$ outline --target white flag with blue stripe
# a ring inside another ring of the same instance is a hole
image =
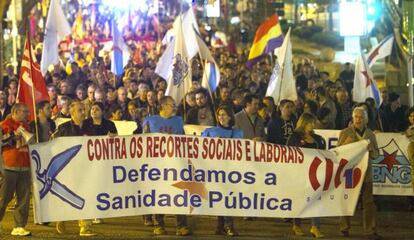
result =
[[[214,92],[218,86],[220,81],[220,72],[219,68],[215,62],[206,62],[204,68],[204,70],[202,80],[202,86],[207,89],[208,89],[212,92]]]
[[[393,34],[390,34],[382,40],[379,44],[372,48],[367,57],[367,62],[370,68],[374,65],[377,60],[384,58],[390,55],[391,54],[394,38]]]
[[[356,59],[355,68],[354,84],[353,93],[353,101],[360,103],[360,102],[364,102],[368,98],[372,98],[376,101],[376,106],[379,107],[382,101],[381,95],[378,88],[377,84],[373,76],[373,74],[369,66],[365,57],[365,55],[362,51],[361,53],[357,60]]]
[[[129,47],[128,47],[123,38],[123,37],[119,31],[117,26],[114,19],[113,19],[112,24],[112,30],[113,46],[111,58],[111,72],[113,72],[116,76],[120,76],[124,73],[124,68],[128,62],[130,57]]]

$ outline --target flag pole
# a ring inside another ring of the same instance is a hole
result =
[[[208,80],[207,78],[207,86],[210,96],[212,103],[214,109],[213,110],[214,110],[219,106],[215,106],[215,104],[214,93],[213,93]],[[198,54],[201,64],[203,68],[203,76],[205,72],[207,70],[205,66],[206,66],[205,62],[204,62],[200,52],[200,47],[197,41],[196,40],[198,49]],[[190,7],[189,11],[193,11]],[[200,36],[201,41],[203,41],[203,40]],[[214,111],[213,112],[215,116],[215,111]],[[215,58],[212,55],[213,59]],[[197,30],[199,30],[198,28]]]
[[[186,94],[185,92],[182,100],[183,102],[183,119],[185,125],[187,118],[186,107],[187,109],[186,98]],[[181,0],[179,1],[180,5],[180,13],[178,17],[180,18],[180,22],[181,26],[180,29],[181,33],[179,33],[182,37],[183,35],[182,26],[183,16],[182,18],[183,10],[183,1]],[[184,49],[186,49],[185,43],[183,43],[184,45]],[[178,38],[178,35],[176,35],[176,38]],[[183,83],[183,84],[185,84],[184,80]],[[174,53],[175,55],[175,51],[174,49]],[[190,64],[190,68],[192,67]],[[184,85],[184,89],[185,89],[185,85]],[[188,53],[187,56],[188,58]],[[192,75],[192,70],[191,73]],[[177,104],[179,104],[178,102]]]
[[[412,32],[409,33],[408,43],[409,49],[407,65],[408,73],[408,89],[409,105],[411,108],[414,104],[413,84],[413,37],[414,37]]]
[[[278,105],[281,100],[282,100],[281,97],[282,88],[284,73],[286,61],[286,54],[287,50],[286,49],[284,59],[282,65],[280,69],[281,70],[280,81],[279,80],[280,84],[280,85],[278,97],[279,98],[277,102]],[[289,35],[289,42],[290,40],[290,27],[288,31]],[[276,58],[276,60],[277,62],[279,58]],[[289,44],[288,42],[287,44]],[[284,40],[285,42],[285,39]]]
[[[32,100],[34,117],[35,127],[36,139],[36,143],[39,143],[39,134],[37,118],[36,107],[35,95],[33,78],[32,69],[32,65],[33,61],[32,56],[32,48],[30,40],[30,38],[27,32],[26,33],[26,37],[28,42],[29,48],[29,57],[31,66],[30,67],[30,78],[32,82],[31,91],[32,89]]]

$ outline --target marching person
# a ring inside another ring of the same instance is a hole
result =
[[[322,150],[326,149],[326,144],[324,140],[321,136],[314,133],[315,125],[317,121],[316,117],[310,113],[303,113],[299,118],[295,129],[288,139],[286,145],[290,146],[294,146],[304,148],[322,149]],[[316,238],[323,238],[324,236],[320,231],[320,217],[315,217],[311,219],[312,226],[309,232]],[[305,234],[301,228],[301,219],[295,218],[293,221],[293,227],[292,229],[295,235],[302,236]]]
[[[226,105],[220,105],[217,110],[216,113],[218,125],[217,127],[208,128],[203,131],[202,136],[207,137],[230,138],[243,138],[243,131],[238,129],[234,129],[233,127],[235,123],[235,119],[234,114],[230,106]],[[238,234],[234,229],[233,218],[228,216],[218,216],[218,222],[217,227],[215,233],[216,235],[220,235],[224,234],[230,237],[237,236]]]
[[[49,101],[45,100],[43,100],[36,104],[37,121],[33,120],[30,124],[30,129],[31,131],[34,135],[34,140],[38,143],[47,142],[52,139],[51,138],[53,134],[56,130],[56,126],[55,122],[51,119],[52,111],[51,105]],[[50,222],[45,222],[43,223],[38,223],[36,224],[44,225],[48,225],[49,223]]]
[[[235,115],[235,128],[243,130],[244,138],[253,140],[262,141],[265,139],[265,132],[264,121],[257,113],[260,100],[257,95],[248,94],[245,98],[244,109]]]
[[[151,115],[146,118],[143,123],[143,133],[155,133],[178,134],[184,134],[183,121],[181,117],[175,116],[176,112],[176,105],[174,99],[170,96],[163,96],[159,102],[160,106],[160,110],[159,115]],[[187,217],[184,215],[176,215],[176,235],[183,236],[190,235],[190,231],[187,225]],[[155,214],[154,235],[166,235],[167,233],[165,229],[164,214]],[[149,220],[150,215],[145,215],[146,221],[150,221]]]
[[[71,120],[60,125],[57,131],[53,137],[76,136],[82,136],[87,135],[88,132],[84,123],[85,115],[85,108],[83,103],[79,101],[75,101],[70,104],[69,108],[69,112],[71,117]],[[97,234],[91,229],[92,225],[92,220],[79,220],[80,233],[79,234],[84,237],[96,236]],[[56,229],[58,233],[63,234],[66,230],[64,222],[57,222]]]
[[[14,218],[15,226],[10,235],[17,236],[26,236],[31,235],[31,232],[25,229],[28,220],[30,200],[31,182],[29,149],[25,140],[22,136],[22,127],[25,131],[29,131],[29,126],[27,125],[27,121],[29,113],[28,107],[22,103],[15,103],[11,110],[11,117],[6,118],[1,124],[3,138],[2,139],[3,144],[2,149],[2,163],[3,167],[0,174],[3,176],[3,182],[0,188],[0,221],[3,219],[7,205],[16,193],[17,200],[14,212]]]
[[[343,129],[340,133],[338,141],[338,146],[344,145],[366,139],[370,142],[368,146],[369,156],[368,166],[363,184],[361,189],[363,212],[363,226],[367,239],[377,240],[383,238],[377,234],[376,207],[373,197],[372,166],[372,160],[377,158],[379,154],[377,141],[374,133],[367,127],[368,119],[368,114],[363,107],[357,107],[353,109],[352,118],[352,124],[350,127]],[[344,237],[348,237],[351,225],[349,216],[342,216],[340,219],[340,231]]]
[[[270,120],[267,126],[267,142],[278,144],[285,145],[289,137],[293,132],[296,124],[295,107],[294,102],[290,100],[286,99],[282,99],[279,104],[280,115],[275,118]]]
[[[107,120],[104,116],[104,104],[101,102],[93,102],[90,108],[90,113],[88,114],[90,117],[84,121],[84,125],[88,136],[102,136],[104,135],[113,136],[117,135],[117,130],[115,125],[113,121]],[[92,222],[92,223],[96,224],[100,224],[104,221],[103,220],[99,218],[95,218]]]
[[[35,138],[39,143],[46,142],[50,140],[52,135],[56,130],[56,126],[55,122],[51,119],[51,115],[52,111],[51,106],[49,101],[44,100],[36,104],[37,120],[37,131],[36,128],[36,121],[33,120],[30,124],[30,128],[32,133],[35,134]]]
[[[88,136],[97,136],[108,135],[113,136],[117,134],[117,130],[115,125],[113,121],[109,120],[104,117],[104,104],[100,102],[96,102],[91,105],[90,111],[90,115],[91,117],[85,120],[84,123],[86,131]]]
[[[408,158],[411,165],[411,169],[414,169],[414,107],[410,107],[407,112],[407,116],[409,124],[409,126],[405,133],[408,139],[409,139],[409,143],[407,147]],[[408,203],[408,210],[410,211],[414,211],[414,197],[412,196],[407,197]],[[414,174],[411,174],[412,180],[411,182],[414,190]]]

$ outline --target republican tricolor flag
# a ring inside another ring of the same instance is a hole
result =
[[[280,47],[283,42],[283,35],[280,24],[278,20],[278,15],[274,14],[260,25],[256,32],[254,40],[246,64],[247,67],[250,68],[255,64],[262,60],[267,54],[272,52],[276,48]]]
[[[33,60],[32,51],[29,36],[26,37],[24,52],[22,60],[20,72],[19,85],[17,95],[17,102],[23,103],[27,105],[30,113],[29,117],[29,121],[34,120],[35,112],[35,107],[36,103],[45,100],[49,101],[49,97],[44,79],[41,72],[39,64]]]

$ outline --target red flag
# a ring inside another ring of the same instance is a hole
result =
[[[39,64],[33,60],[32,51],[29,37],[26,36],[25,46],[21,66],[19,82],[19,86],[17,94],[17,102],[23,103],[27,105],[30,111],[29,120],[30,121],[34,120],[35,112],[35,104],[40,101],[45,100],[49,101],[49,98],[45,82],[41,72]],[[32,96],[34,92],[34,97]],[[34,99],[35,103],[33,101]]]

